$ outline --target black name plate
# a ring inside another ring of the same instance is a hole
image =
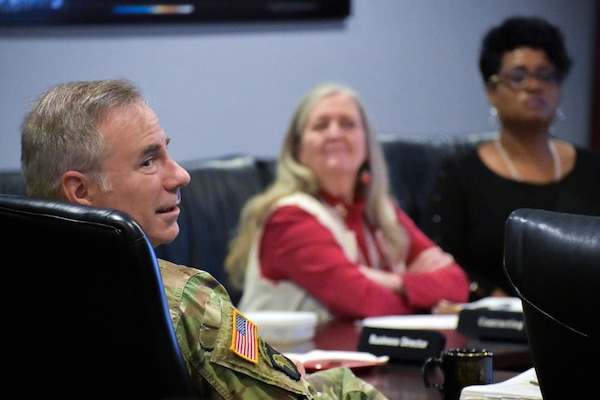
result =
[[[398,329],[382,328],[363,326],[360,336],[358,350],[371,353],[379,356],[384,355],[389,356],[391,361],[400,361],[423,362],[428,358],[434,356],[439,356],[440,352],[444,349],[446,338],[441,332],[430,330],[408,329]]]
[[[458,320],[457,331],[463,334],[477,338],[502,340],[521,341],[526,342],[527,340],[524,317],[522,312],[494,310],[486,308],[476,308],[474,309],[464,309],[460,311]]]

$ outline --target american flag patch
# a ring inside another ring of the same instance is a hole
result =
[[[232,337],[231,350],[243,358],[254,363],[258,363],[258,346],[257,327],[253,322],[248,319],[235,308],[233,316],[233,332]]]

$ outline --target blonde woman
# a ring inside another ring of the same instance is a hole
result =
[[[353,89],[332,83],[325,83],[313,88],[300,102],[293,116],[279,156],[276,180],[266,191],[250,199],[242,211],[238,234],[231,244],[226,264],[231,279],[244,289],[239,306],[244,311],[271,309],[316,311],[323,322],[335,317],[360,318],[372,316],[429,312],[440,300],[462,302],[467,299],[469,284],[465,273],[449,254],[445,253],[420,231],[410,219],[394,202],[389,194],[388,176],[382,153],[363,106]]]

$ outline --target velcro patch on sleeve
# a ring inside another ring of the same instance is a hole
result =
[[[301,375],[294,362],[275,349],[270,345],[261,339],[260,342],[260,349],[261,351],[267,359],[270,366],[275,368],[283,372],[296,381],[300,381]]]
[[[240,312],[236,309],[234,309],[232,324],[233,322],[231,349],[234,353],[247,360],[256,364],[258,363],[258,343],[257,326]]]

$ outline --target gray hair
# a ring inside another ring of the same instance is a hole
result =
[[[108,111],[119,108],[145,102],[141,92],[135,85],[126,80],[103,80],[99,81],[84,81],[61,84],[50,88],[37,98],[31,110],[25,117],[21,127],[21,165],[29,196],[57,200],[64,200],[64,196],[60,188],[61,177],[66,171],[73,170],[88,174],[104,190],[110,189],[110,181],[103,173],[102,167],[105,156],[105,145],[103,135],[97,130],[97,125]]]
[[[395,212],[390,202],[388,173],[383,154],[375,133],[370,124],[365,108],[355,91],[348,87],[335,83],[326,82],[316,86],[303,97],[293,113],[278,159],[276,178],[272,185],[264,192],[253,196],[245,205],[241,212],[238,234],[231,243],[226,261],[226,268],[233,284],[242,287],[248,255],[254,238],[258,235],[270,213],[273,205],[281,198],[298,191],[314,195],[319,192],[319,184],[313,171],[298,161],[298,149],[310,112],[324,98],[336,93],[340,93],[350,98],[356,103],[364,126],[367,144],[367,160],[359,172],[370,171],[370,182],[366,185],[357,178],[357,189],[366,195],[366,216],[371,225],[381,229],[393,252],[392,257],[396,260],[404,260],[407,252],[407,235],[403,228],[398,225]]]

